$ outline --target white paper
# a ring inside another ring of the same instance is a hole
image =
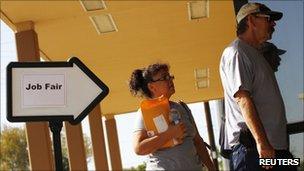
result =
[[[35,107],[64,107],[66,104],[66,99],[65,94],[66,96],[65,88],[66,90],[65,79],[65,75],[63,74],[25,74],[22,78],[21,88],[22,98],[22,108]]]
[[[168,128],[168,124],[167,124],[165,119],[163,115],[160,115],[158,116],[154,118],[153,117],[153,121],[155,125],[158,132],[159,133],[166,131]]]

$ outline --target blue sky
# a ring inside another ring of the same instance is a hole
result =
[[[277,73],[276,74],[277,80],[279,84],[284,101],[287,113],[287,121],[292,122],[304,120],[303,109],[303,101],[298,98],[299,94],[303,92],[303,50],[303,1],[261,1],[273,10],[279,11],[283,12],[283,18],[275,23],[277,23],[275,28],[276,30],[271,41],[280,48],[288,51],[282,56],[281,64]]]
[[[271,41],[279,48],[287,50],[285,54],[281,56],[282,60],[278,71],[276,74],[277,79],[285,105],[287,119],[289,123],[291,122],[302,121],[304,120],[303,103],[303,99],[299,99],[299,95],[304,92],[303,79],[303,68],[304,64],[303,59],[303,7],[304,1],[276,1],[258,1],[269,7],[270,9],[283,12],[283,18],[276,22],[275,32]],[[290,135],[290,148],[291,152],[297,156],[301,157],[301,160],[303,160],[304,152],[303,148],[304,144],[303,143],[304,135],[302,132],[301,134]]]

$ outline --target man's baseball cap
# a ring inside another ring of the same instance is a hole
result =
[[[240,8],[240,9],[236,17],[237,23],[240,23],[240,21],[250,14],[262,14],[269,15],[271,20],[272,20],[276,21],[281,19],[283,15],[283,13],[281,12],[273,11],[265,5],[260,3],[248,3],[244,5]]]
[[[261,45],[260,50],[262,53],[263,53],[271,51],[275,51],[277,55],[281,55],[287,52],[285,51],[287,50],[283,50],[276,47],[278,46],[276,46],[272,43],[268,42],[265,42]]]

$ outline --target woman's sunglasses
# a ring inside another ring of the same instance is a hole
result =
[[[163,76],[163,77],[156,80],[151,80],[151,82],[165,81],[173,80],[174,78],[174,76],[172,75],[167,75]]]

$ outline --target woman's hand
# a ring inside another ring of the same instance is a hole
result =
[[[207,167],[209,171],[216,171],[216,168],[214,164],[212,162],[212,164],[205,166]]]
[[[186,135],[186,128],[184,123],[181,122],[175,125],[171,124],[170,124],[167,131],[168,135],[174,139],[179,143],[177,144],[181,144],[182,143],[184,138]]]
[[[207,149],[204,143],[204,141],[197,132],[197,133],[194,138],[194,143],[198,154],[201,161],[202,161],[203,165],[207,167],[209,171],[213,171],[213,170],[215,171],[216,169],[215,164],[214,166],[213,160],[209,154]]]
[[[133,145],[135,153],[139,155],[146,155],[152,153],[157,150],[161,148],[164,144],[170,140],[174,139],[173,138],[177,140],[178,144],[181,144],[183,141],[183,139],[186,135],[186,128],[185,126],[182,122],[176,125],[169,125],[167,130],[152,137],[148,136],[146,131],[142,130],[140,131],[134,132],[133,137]]]

